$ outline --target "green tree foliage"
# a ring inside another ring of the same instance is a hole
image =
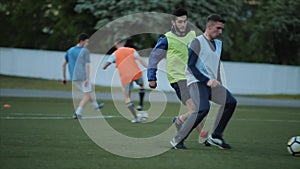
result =
[[[237,14],[242,4],[239,0],[209,0],[211,1],[203,0],[192,1],[178,0],[174,0],[170,1],[166,0],[128,0],[124,1],[116,0],[112,0],[108,1],[104,0],[97,1],[91,0],[78,0],[78,4],[76,5],[75,10],[80,13],[83,13],[87,11],[93,13],[98,20],[97,24],[95,26],[96,29],[100,28],[104,26],[108,23],[114,20],[127,15],[136,13],[141,12],[159,12],[171,14],[175,9],[179,7],[183,7],[187,9],[189,13],[189,20],[191,24],[196,26],[202,30],[204,30],[207,16],[212,13],[217,13],[223,15],[226,19],[230,30],[230,25],[233,25],[239,18]],[[158,37],[157,35],[146,35],[142,36],[140,35],[133,38],[134,46],[138,49],[153,47]],[[229,33],[225,33],[223,37],[225,42],[225,51],[229,51],[231,46],[233,45],[233,41]],[[153,28],[161,26],[160,24],[155,24]],[[138,22],[140,22],[136,18],[132,18]]]
[[[230,50],[231,59],[237,61],[253,62],[272,63],[279,64],[300,65],[300,15],[299,11],[300,7],[300,1],[272,0],[266,0],[254,5],[244,4],[240,14],[243,18],[240,22],[235,24],[237,32],[234,38],[235,45],[233,46],[233,50]]]
[[[93,27],[96,21],[89,13],[79,14],[74,11],[75,4],[77,3],[72,0],[61,1],[57,0],[47,0],[43,1],[29,0],[2,0],[0,3],[0,10],[1,24],[0,31],[5,32],[6,38],[0,38],[0,46],[18,47],[21,48],[31,48],[44,49],[63,50],[77,42],[77,35],[82,32],[93,33]]]
[[[264,1],[263,0],[256,17],[258,21],[260,27],[256,27],[260,35],[268,37],[266,41],[270,40],[271,42],[269,48],[274,51],[275,58],[273,62],[281,64],[291,64],[300,63],[300,15],[299,11],[300,7],[300,1],[273,0],[268,0]]]
[[[274,0],[180,0],[67,0],[63,1],[55,0],[46,0],[42,1],[30,0],[2,0],[0,3],[0,16],[1,24],[0,31],[4,33],[5,37],[0,39],[0,46],[43,49],[60,50],[65,50],[77,41],[77,35],[83,31],[91,35],[100,28],[107,26],[110,22],[122,17],[141,12],[158,12],[171,14],[173,10],[179,7],[185,7],[189,12],[189,22],[204,31],[207,16],[212,13],[217,13],[222,15],[226,20],[225,30],[221,38],[224,42],[223,59],[229,61],[238,61],[281,64],[300,65],[300,14],[298,10],[300,9],[300,1]],[[152,48],[160,35],[154,34],[146,34],[144,35],[134,35],[129,43],[138,49]],[[120,25],[111,29],[111,31],[115,31],[122,27],[122,22]],[[143,20],[137,20],[142,26],[142,22],[150,22]],[[152,27],[153,29],[164,25],[157,25]]]

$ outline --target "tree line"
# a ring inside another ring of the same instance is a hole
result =
[[[126,15],[143,12],[158,12],[172,14],[173,10],[179,7],[183,7],[187,9],[189,13],[189,22],[204,32],[206,17],[212,13],[217,13],[221,15],[226,19],[225,30],[221,38],[224,42],[223,60],[230,61],[249,62],[279,64],[292,65],[300,65],[300,14],[298,10],[300,7],[300,1],[272,0],[192,0],[81,0],[67,0],[63,1],[53,0],[35,1],[37,0],[2,0],[0,3],[0,16],[1,24],[0,31],[4,34],[0,41],[0,46],[5,47],[56,50],[66,50],[76,43],[78,33],[85,32],[91,35],[99,29],[114,20]],[[145,35],[143,36],[137,36],[131,41],[131,45],[139,49],[151,47],[155,44],[158,37],[157,35]]]

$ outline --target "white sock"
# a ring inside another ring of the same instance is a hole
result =
[[[93,101],[92,104],[95,109],[98,109],[99,107],[98,103],[95,101]]]
[[[75,113],[78,115],[82,115],[81,114],[83,110],[83,107],[81,107],[79,106],[76,111]]]

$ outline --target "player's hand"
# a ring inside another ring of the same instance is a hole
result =
[[[149,81],[149,87],[153,89],[154,89],[158,86],[157,85],[156,81]]]
[[[67,81],[66,80],[62,80],[62,84],[65,85],[67,84]]]
[[[212,79],[207,82],[207,86],[211,87],[212,88],[216,87],[221,85],[222,84],[218,81],[214,79]]]

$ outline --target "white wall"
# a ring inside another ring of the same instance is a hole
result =
[[[289,66],[265,64],[258,64],[234,62],[223,62],[226,78],[226,84],[230,91],[235,94],[300,94],[300,66]],[[49,79],[54,80],[58,80],[62,79],[62,65],[64,58],[65,52],[53,51],[6,48],[0,48],[0,74]],[[106,86],[120,86],[120,82],[117,71],[113,65],[106,70],[102,70],[102,67],[106,59],[102,54],[92,54],[91,57],[92,61],[91,68],[91,80],[96,84]],[[158,81],[158,89],[168,91],[173,91],[168,82],[165,72],[165,60],[159,64]],[[143,69],[145,82],[147,81],[146,74],[146,68]]]

